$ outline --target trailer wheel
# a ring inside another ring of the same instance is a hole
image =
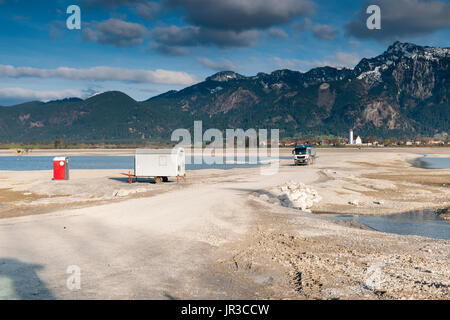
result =
[[[162,182],[162,177],[156,177],[155,180],[156,184],[158,184]]]
[[[169,181],[168,177],[162,177],[162,181],[164,182],[168,182]]]

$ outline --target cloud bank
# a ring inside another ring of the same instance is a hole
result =
[[[101,66],[85,69],[79,69],[63,67],[55,69],[42,69],[30,67],[17,67],[6,65],[0,65],[0,77],[11,77],[16,78],[25,77],[48,78],[59,78],[77,80],[115,81],[126,81],[144,83],[152,83],[174,85],[191,85],[197,82],[195,77],[185,72],[172,71],[160,69],[154,70],[147,70],[131,69],[107,67]]]
[[[334,40],[336,39],[338,35],[338,31],[331,26],[327,25],[321,25],[319,24],[313,27],[313,34],[316,38],[324,40]]]
[[[230,71],[237,70],[238,68],[234,63],[229,60],[225,59],[223,59],[219,61],[214,61],[210,59],[203,57],[201,57],[197,59],[200,64],[209,69],[217,71],[225,71],[223,70]]]
[[[254,44],[258,36],[258,32],[253,30],[245,31],[222,30],[208,29],[192,26],[179,27],[177,26],[154,28],[150,34],[153,39],[159,46],[172,47],[187,47],[206,46],[233,47],[246,47]]]
[[[122,48],[127,47],[132,47],[141,45],[148,33],[147,28],[137,23],[128,22],[117,19],[110,19],[105,21],[89,23],[88,27],[83,28],[83,35],[84,39],[94,42],[98,42],[103,44],[107,44]]]
[[[32,100],[37,100],[46,102],[52,100],[57,100],[72,97],[83,97],[82,91],[70,89],[57,91],[39,91],[27,89],[16,87],[13,88],[0,88],[0,98],[4,99],[19,100],[23,100],[27,101]]]
[[[317,7],[311,0],[230,0],[222,1],[200,0],[166,0],[161,3],[166,10],[179,9],[186,15],[185,20],[191,25],[185,26],[172,26],[153,29],[150,34],[158,51],[168,54],[187,54],[185,47],[217,46],[221,48],[248,47],[255,45],[260,35],[265,34],[275,38],[288,38],[286,32],[276,26],[287,24],[299,17],[312,15]]]
[[[230,0],[222,1],[200,0],[165,0],[166,6],[178,6],[183,8],[187,14],[187,20],[195,25],[203,27],[224,30],[235,30],[239,31],[257,28],[267,28],[289,22],[298,17],[310,15],[315,12],[316,6],[312,1],[306,0]]]
[[[162,0],[158,2],[143,0],[84,0],[87,6],[101,8],[111,11],[125,6],[131,9],[140,17],[150,21],[162,13],[176,12],[181,13],[183,22],[187,24],[181,26],[171,24],[154,28],[149,31],[143,24],[127,22],[116,18],[100,22],[92,22],[83,30],[84,38],[90,41],[122,48],[139,46],[147,40],[151,41],[147,48],[167,55],[180,56],[189,54],[189,48],[198,47],[214,47],[225,48],[248,47],[254,46],[260,37],[265,35],[273,38],[288,39],[288,34],[279,27],[293,22],[300,17],[308,17],[315,13],[317,6],[312,0],[222,0],[218,1],[206,0]],[[318,26],[314,33],[316,37],[320,39],[331,40],[337,37],[337,31],[328,26]]]
[[[278,69],[286,69],[299,70],[303,72],[308,72],[311,68],[322,67],[326,67],[326,66],[338,68],[353,68],[361,60],[360,56],[354,53],[349,53],[341,51],[337,51],[323,60],[313,60],[313,61],[297,59],[287,59],[276,57],[270,59],[271,63],[275,65]]]

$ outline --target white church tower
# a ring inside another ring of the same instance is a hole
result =
[[[350,145],[354,144],[354,140],[353,129],[350,129],[349,136],[349,144],[352,144]]]

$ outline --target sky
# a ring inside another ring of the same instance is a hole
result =
[[[85,98],[104,91],[119,90],[140,101],[171,90],[178,90],[201,81],[219,71],[233,71],[248,76],[284,69],[298,70],[304,72],[319,66],[353,67],[364,57],[372,57],[380,54],[396,40],[431,46],[449,47],[450,37],[450,2],[442,0],[344,0],[337,1],[311,0],[126,0],[0,0],[0,107],[35,100],[46,101],[74,97]],[[378,5],[381,13],[381,30],[370,30],[365,23],[370,15],[366,11],[370,5]],[[66,9],[71,5],[78,5],[81,11],[81,29],[68,29],[66,23],[69,16]]]

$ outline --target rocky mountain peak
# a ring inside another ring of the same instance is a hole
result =
[[[219,72],[207,78],[206,77],[206,81],[213,81],[222,82],[226,82],[230,80],[241,79],[245,79],[246,77],[232,71],[221,71],[223,72]]]
[[[421,49],[423,49],[423,47],[410,43],[405,43],[398,41],[397,41],[390,45],[384,54],[397,54],[404,55],[411,54],[415,52],[417,52]]]
[[[412,61],[433,61],[437,62],[444,58],[450,57],[450,49],[448,48],[429,47],[416,45],[411,43],[404,43],[398,41],[394,43],[382,54],[372,58],[363,58],[354,69],[354,76],[359,78],[363,77],[367,74],[377,74],[381,70],[386,70],[390,68],[396,68],[399,63],[408,64]]]
[[[403,57],[414,59],[436,60],[440,60],[442,58],[450,57],[450,48],[444,48],[424,46],[420,46],[410,43],[404,43],[397,41],[387,49],[387,51],[380,56],[386,60],[396,61],[401,59]]]

